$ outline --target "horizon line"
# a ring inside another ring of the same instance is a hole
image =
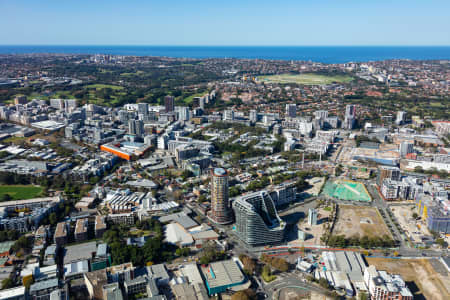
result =
[[[73,46],[82,47],[86,46],[93,47],[109,47],[113,46],[115,47],[119,46],[136,47],[450,47],[450,45],[412,45],[175,45],[153,44],[0,44],[0,47],[6,47],[29,46]]]

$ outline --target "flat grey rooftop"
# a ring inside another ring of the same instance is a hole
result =
[[[188,229],[199,225],[191,218],[184,213],[176,213],[169,215],[160,217],[159,220],[160,222],[165,223],[172,222],[176,222],[186,229]]]
[[[79,244],[78,244],[70,246],[66,246],[64,250],[64,264],[66,264],[77,261],[84,260],[89,260],[92,258],[92,254],[96,252],[97,250],[97,245],[95,241],[91,242]]]

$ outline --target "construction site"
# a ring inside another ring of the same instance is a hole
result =
[[[351,146],[344,146],[337,159],[338,162],[346,165],[353,164],[357,164],[360,162],[371,162],[380,164],[393,166],[398,164],[400,157],[398,151],[398,145],[390,144],[383,144],[376,148],[357,147]]]
[[[333,231],[333,235],[343,235],[347,238],[355,236],[361,237],[366,236],[370,238],[379,237],[386,235],[392,238],[390,231],[384,222],[377,209],[377,208],[363,206],[339,205],[337,219]]]
[[[375,258],[367,257],[366,259],[369,265],[375,265],[378,270],[386,270],[391,273],[401,275],[407,284],[414,296],[414,299],[426,299],[441,300],[450,299],[450,279],[448,271],[438,259],[402,259],[380,258]]]
[[[318,196],[321,190],[321,189],[325,182],[325,177],[313,177],[315,178],[307,179],[306,180],[311,187],[307,189],[300,194],[305,198],[313,196]]]
[[[424,241],[426,237],[431,237],[431,234],[426,225],[426,220],[417,220],[413,217],[416,210],[414,205],[403,204],[405,205],[399,205],[391,206],[390,209],[398,222],[402,230],[414,245],[421,245]]]
[[[371,198],[364,184],[358,182],[345,180],[337,180],[333,182],[329,180],[325,185],[323,189],[322,195],[335,199],[346,201],[365,202],[371,202]]]
[[[321,207],[317,208],[317,224],[308,224],[308,218],[305,218],[297,224],[297,229],[303,233],[304,237],[297,236],[297,238],[289,242],[289,245],[298,246],[312,246],[323,245],[323,243],[320,238],[321,238],[323,234],[327,232],[329,226],[329,220],[332,213],[331,211],[331,207]]]

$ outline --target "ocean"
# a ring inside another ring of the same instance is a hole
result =
[[[310,61],[326,63],[339,63],[356,62],[377,61],[393,59],[428,60],[437,60],[450,59],[450,46],[65,46],[51,46],[47,45],[43,46],[13,46],[0,45],[0,54],[50,53],[83,54],[99,54],[145,56],[158,56],[182,58],[238,58],[257,59]]]

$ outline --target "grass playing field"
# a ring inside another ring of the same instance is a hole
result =
[[[183,102],[187,104],[188,104],[192,103],[194,98],[197,97],[201,97],[205,95],[207,93],[203,92],[201,93],[197,93],[187,97],[183,99]]]
[[[38,197],[42,194],[43,188],[39,186],[25,185],[0,185],[0,199],[3,199],[3,195],[8,194],[10,195],[13,200],[18,200],[29,199]]]
[[[324,75],[309,73],[303,74],[283,74],[267,76],[263,76],[259,78],[259,80],[270,83],[286,83],[284,84],[293,83],[307,85],[324,85],[333,83],[337,82],[338,83],[345,83],[349,82],[354,79],[350,76],[340,75],[336,75],[332,76]]]
[[[97,90],[105,88],[109,88],[113,90],[122,90],[123,88],[124,87],[115,85],[101,84],[90,84],[92,85],[87,85],[86,88],[90,88],[94,89],[95,88]]]

